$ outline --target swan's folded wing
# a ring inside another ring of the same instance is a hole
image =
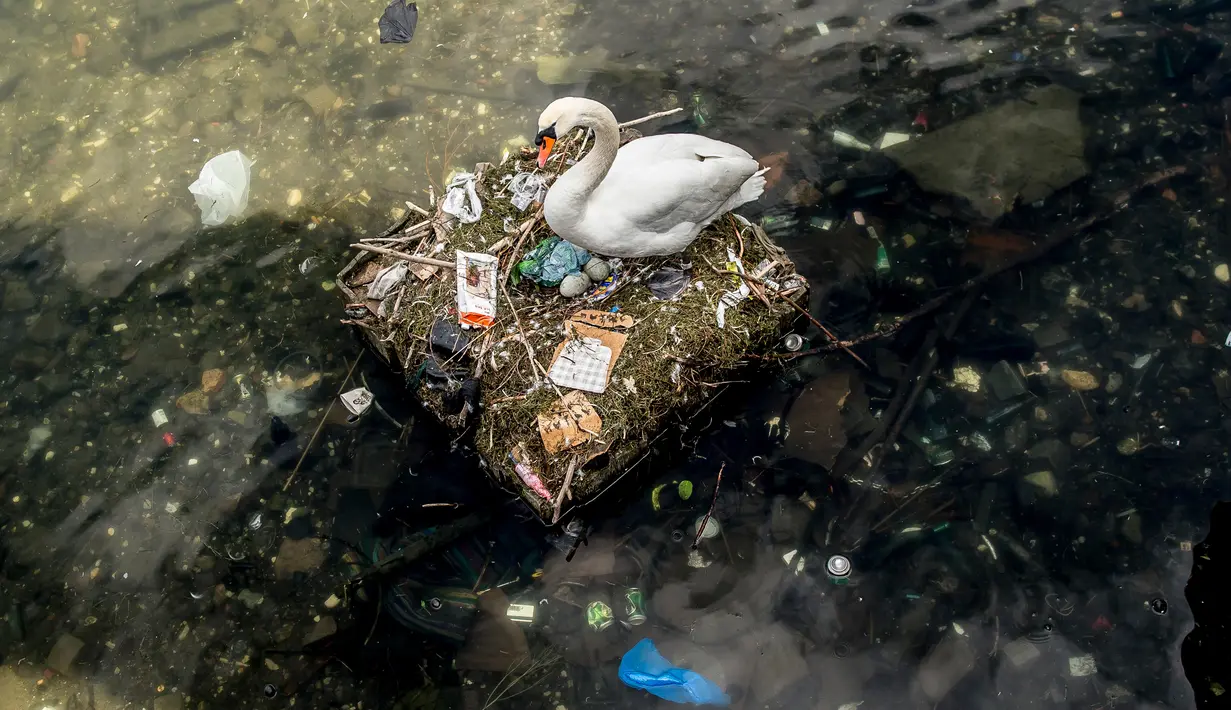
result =
[[[603,218],[616,216],[647,232],[666,232],[683,223],[694,224],[710,220],[727,201],[758,169],[758,164],[747,152],[735,146],[697,136],[674,134],[639,139],[622,148],[607,176],[593,193],[588,205],[589,216]]]

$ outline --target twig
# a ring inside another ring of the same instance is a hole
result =
[[[793,299],[785,297],[782,299],[805,316],[829,338],[832,344],[840,342],[836,336],[816,318],[811,315],[808,311],[797,304]],[[847,347],[843,346],[840,348],[862,365],[866,369],[871,369],[865,361]]]
[[[321,213],[322,216],[326,214],[339,205],[343,202],[350,198],[353,194],[352,192],[348,192],[342,197],[332,203],[324,209]]]
[[[480,528],[491,519],[491,511],[483,515],[473,513],[455,521],[414,534],[407,538],[400,550],[394,554],[369,567],[348,581],[346,589],[389,576],[400,571],[426,554]]]
[[[381,237],[365,238],[358,240],[362,243],[371,244],[383,244],[387,245],[400,244],[408,244],[422,238],[426,234],[411,234],[411,235],[395,237]]]
[[[510,310],[513,314],[518,330],[521,336],[521,340],[526,348],[527,354],[532,363],[532,369],[535,375],[537,382],[538,374],[541,372],[544,379],[548,378],[546,372],[537,361],[536,357],[523,328],[515,306],[508,294],[502,279],[499,285],[501,291],[505,298]]]
[[[405,225],[409,223],[411,219],[411,213],[409,210],[391,226],[379,234],[378,237],[386,237],[402,230]]]
[[[482,581],[484,575],[489,566],[492,559],[495,545],[495,541],[492,541],[487,552],[484,563],[478,575],[477,576],[471,591],[473,593],[477,591]]]
[[[570,486],[576,468],[577,460],[576,456],[571,456],[564,480],[555,502],[552,523],[553,525],[557,523],[561,515],[563,501]]]
[[[365,647],[370,642],[373,636],[380,618],[383,607],[383,593],[377,595],[378,597],[378,604],[375,617],[369,633],[364,642]]]
[[[699,541],[706,528],[715,508],[723,472],[725,468],[725,462],[723,462],[718,473],[711,505],[699,526],[691,549],[696,550],[699,544]]]
[[[543,215],[543,209],[541,204],[533,216],[525,222],[519,228],[518,238],[514,245],[510,260],[504,268],[499,281],[502,285],[507,282],[512,270],[517,262],[517,255],[529,234],[533,232],[536,225]]]
[[[506,236],[494,243],[485,250],[488,254],[496,255],[512,243],[510,238]]]
[[[407,254],[393,250],[361,243],[352,243],[350,247],[385,255],[400,259],[414,263],[419,263],[443,268],[456,269],[456,263],[431,258]]]
[[[381,241],[382,242],[392,242],[409,241],[421,236],[418,232],[426,232],[430,229],[431,223],[430,219],[418,223],[410,227],[403,229],[402,228],[409,220],[409,212],[405,220],[378,235],[377,237],[360,239],[359,241],[365,243]],[[400,236],[391,236],[395,234],[400,234]]]
[[[286,480],[282,488],[285,493],[295,478],[303,463],[320,433],[326,420],[334,407],[338,399],[344,392],[355,370],[365,351],[361,350],[350,367],[336,396],[330,400],[329,404],[322,416],[312,436],[309,440],[293,470]]]
[[[929,383],[933,372],[939,361],[939,350],[937,346],[942,338],[947,341],[952,339],[960,325],[978,297],[980,291],[976,290],[967,293],[964,299],[955,309],[947,325],[943,329],[938,325],[930,332],[916,360],[919,369],[903,378],[895,395],[878,428],[861,444],[859,457],[860,461],[877,443],[881,444],[881,455],[876,458],[864,473],[864,485],[855,504],[850,507],[842,520],[849,520],[859,507],[859,503],[866,497],[881,465],[892,450],[905,423],[912,416],[915,405],[923,391]],[[894,412],[890,411],[896,402],[902,402],[901,408]],[[910,388],[905,398],[900,398],[909,382]],[[847,459],[852,467],[858,460]]]
[[[1082,219],[1058,231],[1051,237],[995,268],[978,275],[934,298],[912,311],[898,318],[891,324],[848,340],[840,341],[807,350],[782,355],[783,360],[845,348],[894,334],[910,321],[934,311],[958,294],[985,284],[1002,274],[1036,260],[1094,225],[1109,219],[1123,209],[1135,194],[1146,188],[1187,171],[1185,167],[1179,166],[1164,170],[1149,176],[1133,188],[1115,195],[1111,208]]]
[[[426,217],[431,217],[432,215],[426,210],[418,206],[410,201],[405,201],[405,205],[410,209],[415,211]]]
[[[833,333],[809,312],[797,304],[793,299],[783,296],[781,300],[787,303],[802,314],[825,335],[830,339],[831,343],[824,348],[828,350],[842,349],[866,369],[871,369],[865,361],[847,347],[841,347],[841,343]],[[707,262],[715,273],[721,275],[735,275],[755,285],[765,286],[765,282],[761,279],[738,271],[722,270],[713,265],[707,258]]]
[[[676,108],[651,114],[641,118],[618,124],[618,128],[622,129],[638,125],[660,118],[680,113],[684,110],[681,106]]]

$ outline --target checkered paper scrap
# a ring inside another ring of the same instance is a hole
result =
[[[593,393],[604,393],[608,383],[608,369],[612,355],[611,349],[595,338],[580,338],[569,341],[549,370],[549,377],[556,385]]]

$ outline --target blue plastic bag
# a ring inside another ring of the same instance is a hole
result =
[[[590,259],[589,253],[585,250],[561,239],[557,235],[543,240],[514,269],[519,276],[523,276],[542,286],[557,287],[566,275],[578,272]]]
[[[619,678],[628,686],[645,690],[658,697],[672,702],[726,706],[730,704],[730,698],[715,684],[703,676],[691,670],[673,667],[658,651],[651,639],[643,639],[623,656],[619,669]]]

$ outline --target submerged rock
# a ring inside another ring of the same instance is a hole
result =
[[[1023,99],[1006,103],[916,139],[887,147],[885,153],[894,159],[926,190],[954,195],[968,200],[985,219],[994,220],[1011,210],[1018,200],[1028,203],[1040,200],[1087,174],[1088,168],[1083,158],[1084,131],[1078,114],[1079,95],[1068,89],[1054,85],[1032,91]]]

